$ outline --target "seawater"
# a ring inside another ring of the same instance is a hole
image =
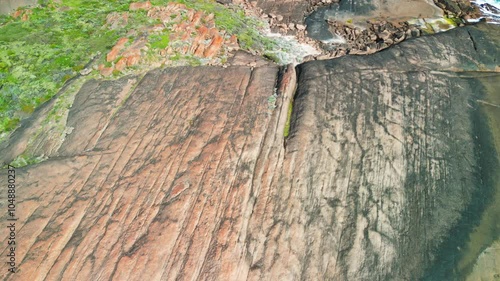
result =
[[[488,22],[496,24],[500,24],[500,0],[473,0],[471,2],[478,6],[481,10],[482,14],[487,21]]]

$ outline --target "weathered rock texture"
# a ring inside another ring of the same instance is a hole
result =
[[[480,170],[475,143],[477,136],[477,105],[475,101],[484,90],[479,87],[475,77],[477,71],[493,72],[488,75],[497,75],[499,48],[475,28],[455,30],[446,34],[415,39],[372,56],[362,57],[346,57],[336,60],[311,62],[300,66],[299,86],[295,105],[296,123],[287,149],[293,162],[304,163],[293,170],[290,184],[297,195],[293,203],[287,202],[297,214],[308,214],[296,227],[302,229],[303,237],[291,242],[291,252],[308,252],[297,260],[302,266],[301,276],[308,280],[324,279],[351,280],[418,280],[422,275],[422,269],[429,265],[436,250],[452,225],[457,222],[473,191],[484,187],[476,173]],[[494,31],[498,39],[499,29],[495,27],[483,27]]]
[[[115,81],[90,81],[82,87],[68,116],[67,126],[74,128],[57,151],[42,163],[17,170],[19,221],[18,240],[22,242],[17,251],[20,271],[13,276],[1,271],[0,277],[7,280],[414,280],[421,276],[448,229],[456,221],[474,189],[480,188],[474,126],[471,116],[477,114],[475,97],[483,92],[474,75],[482,70],[498,76],[499,49],[488,41],[488,36],[499,36],[499,27],[460,28],[446,34],[415,39],[368,57],[345,57],[336,60],[311,62],[300,66],[290,137],[284,142],[283,129],[296,78],[291,69],[280,75],[282,84],[276,85],[279,70],[274,66],[215,68],[175,68],[151,71],[142,78],[128,77]],[[269,103],[276,87],[278,98],[275,106]],[[135,87],[130,86],[133,79],[140,80]],[[1,174],[0,185],[7,178]]]

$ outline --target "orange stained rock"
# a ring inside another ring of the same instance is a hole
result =
[[[198,36],[193,40],[193,42],[190,47],[189,52],[190,53],[195,53],[195,52],[198,47],[198,46],[202,45],[202,41],[203,39]]]
[[[124,47],[127,42],[128,42],[128,38],[124,37],[122,38],[120,38],[116,44],[112,49],[107,55],[106,60],[109,62],[114,61],[118,56],[120,52]]]
[[[214,20],[214,16],[215,17],[213,13],[212,13],[208,15],[206,15],[204,20],[206,21],[204,22],[208,22]]]
[[[208,28],[205,26],[201,26],[201,27],[197,29],[197,31],[198,35],[203,37],[205,39],[208,33]]]
[[[203,13],[201,11],[197,11],[199,12],[196,12],[193,16],[191,21],[194,26],[198,25],[200,23]]]
[[[214,56],[217,54],[221,47],[224,40],[223,41],[223,37],[218,34],[216,35],[215,35],[211,42],[209,47],[205,50],[204,55],[204,56],[209,58]]]
[[[115,68],[115,69],[119,71],[123,71],[126,68],[127,64],[127,58],[124,57],[122,58],[116,63]]]
[[[125,78],[114,81],[90,81],[77,95],[67,121],[75,127],[55,154],[65,155],[15,171],[23,187],[18,189],[23,200],[17,222],[19,239],[23,244],[16,253],[21,271],[8,275],[7,269],[0,272],[0,280],[237,280],[234,274],[245,270],[235,266],[241,263],[246,268],[246,248],[233,241],[241,237],[240,230],[250,224],[250,216],[243,215],[248,206],[253,207],[250,195],[252,173],[241,167],[240,162],[247,161],[245,165],[257,166],[262,144],[266,142],[270,124],[274,124],[270,114],[261,114],[269,109],[265,101],[275,86],[277,67],[253,70],[247,67],[228,69],[207,67],[156,70],[141,78]],[[224,272],[212,271],[220,263],[233,265]],[[208,265],[197,274],[197,266],[206,261]],[[7,177],[0,175],[0,186],[6,186]],[[172,93],[165,94],[165,85],[173,85]],[[219,247],[225,250],[219,252],[220,259],[212,259]],[[0,254],[6,258],[7,252],[3,247]],[[209,106],[200,106],[200,102],[210,102]],[[224,236],[225,241],[218,241],[218,236]],[[183,264],[171,263],[179,259]],[[249,232],[256,237],[261,233]],[[190,124],[185,120],[197,120]],[[7,245],[5,237],[1,244]]]
[[[180,52],[184,54],[188,54],[187,53],[189,49],[189,46],[183,46],[182,48],[181,46]]]
[[[115,46],[116,47],[121,48],[119,49],[123,48],[128,41],[129,39],[127,37],[124,37],[120,38]]]
[[[205,48],[206,46],[202,44],[198,45],[194,53],[194,55],[199,57],[203,57],[204,55]]]
[[[232,44],[237,44],[237,39],[236,35],[233,34],[229,39],[229,43]]]
[[[147,10],[151,9],[152,5],[151,5],[150,1],[146,1],[148,2],[139,2],[131,3],[129,7],[129,10],[133,11],[136,10]]]
[[[112,50],[108,53],[106,58],[107,62],[109,62],[113,61],[117,58],[120,51],[120,49],[116,48],[112,48]]]
[[[215,27],[215,23],[214,20],[211,20],[206,22],[205,21],[205,25],[210,28],[211,28]]]
[[[147,16],[151,18],[157,19],[161,19],[163,21],[167,21],[169,13],[166,11],[165,11],[164,7],[154,7],[148,11]]]
[[[209,36],[213,38],[214,37],[217,35],[219,35],[219,30],[216,28],[210,28],[209,31]]]
[[[16,18],[22,15],[24,11],[21,9],[17,10],[12,14],[13,19],[14,18]]]
[[[178,32],[181,31],[186,31],[189,27],[189,25],[187,23],[183,22],[178,25],[177,26],[177,27],[173,30]]]
[[[106,77],[111,76],[113,72],[113,67],[105,67],[100,70],[100,74]]]
[[[129,56],[125,59],[127,59],[127,63],[126,63],[128,67],[138,64],[140,60],[140,55],[135,54],[130,56]]]
[[[186,13],[187,18],[189,21],[190,22],[191,22],[195,13],[195,11],[191,9],[190,9],[188,10],[187,11],[187,15]]]
[[[190,38],[190,34],[186,32],[182,34],[181,40],[184,41],[188,40]]]
[[[123,57],[140,56],[141,54],[141,53],[140,49],[133,48],[129,48],[131,49],[127,49],[123,54]]]

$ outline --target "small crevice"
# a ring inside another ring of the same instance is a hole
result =
[[[475,51],[477,52],[477,48],[476,43],[474,39],[469,30],[467,30],[467,32],[471,41],[472,41],[473,46]]]

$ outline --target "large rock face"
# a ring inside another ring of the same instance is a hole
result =
[[[499,49],[487,34],[499,35],[497,27],[483,26],[482,31],[476,28],[458,29],[445,34],[416,39],[371,56],[345,57],[335,60],[310,62],[300,66],[299,85],[296,101],[296,122],[288,150],[294,162],[303,163],[291,172],[293,189],[299,196],[289,198],[296,213],[309,214],[300,225],[305,240],[293,241],[290,245],[307,249],[299,264],[303,264],[306,279],[372,280],[375,273],[382,280],[415,280],[422,276],[422,269],[428,266],[437,248],[452,225],[457,222],[475,190],[492,188],[484,184],[479,172],[484,168],[479,165],[479,149],[476,140],[480,135],[479,107],[476,102],[486,92],[477,79],[484,74],[497,77]],[[293,248],[292,252],[303,252]]]
[[[202,68],[174,68],[163,71],[151,71],[133,89],[129,84],[137,77],[130,77],[115,81],[91,81],[84,85],[76,97],[66,125],[74,128],[57,152],[48,160],[38,165],[17,171],[19,204],[18,241],[22,244],[17,251],[20,272],[10,276],[10,280],[109,280],[153,280],[237,274],[233,269],[244,247],[237,248],[235,242],[241,231],[242,210],[246,209],[252,178],[252,173],[272,116],[267,102],[275,87],[278,68],[266,67],[253,70],[247,67],[218,68],[206,67]],[[6,271],[1,272],[2,279],[7,277]],[[6,176],[2,174],[2,185]]]
[[[350,56],[328,61],[314,61],[299,66],[297,78],[291,69],[281,74],[275,66],[218,68],[214,67],[178,68],[151,71],[143,77],[128,77],[115,81],[90,81],[81,88],[68,115],[67,126],[72,128],[59,146],[48,153],[49,159],[39,164],[17,169],[18,196],[18,274],[0,273],[0,278],[9,280],[414,280],[423,276],[439,246],[476,190],[483,188],[477,142],[480,119],[477,100],[487,90],[480,81],[485,74],[498,77],[498,43],[498,27],[483,26],[458,29],[444,34],[412,40],[371,56]],[[285,141],[283,135],[290,99],[297,83],[290,135]],[[7,153],[7,149],[24,147],[20,136],[3,148],[4,161],[16,156]],[[5,185],[6,175],[2,169],[0,184]]]

